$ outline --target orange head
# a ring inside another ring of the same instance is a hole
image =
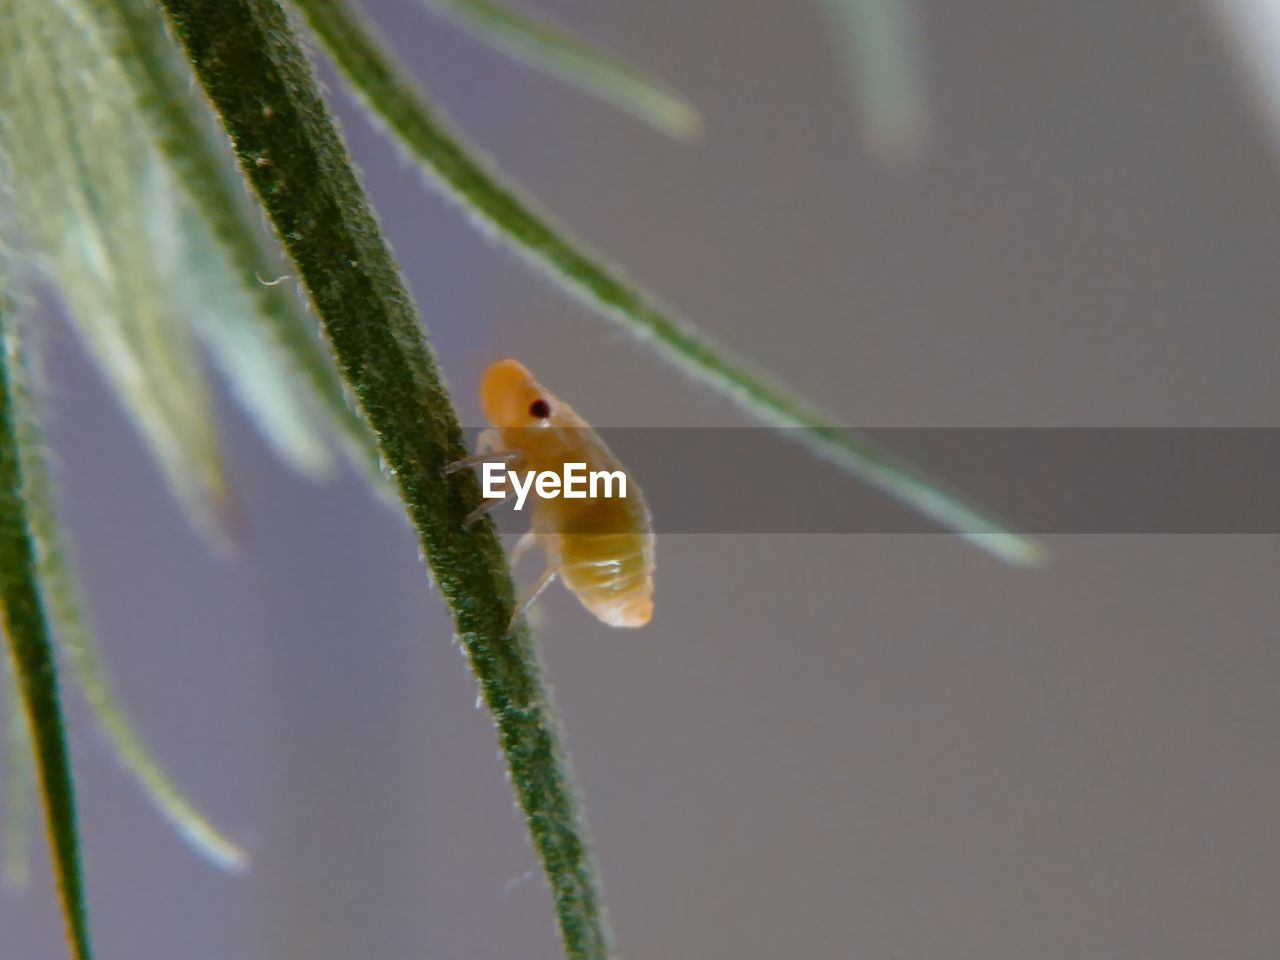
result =
[[[555,400],[536,381],[528,369],[514,359],[505,359],[493,363],[485,372],[481,385],[480,396],[485,415],[492,425],[501,429],[538,427],[550,417]]]

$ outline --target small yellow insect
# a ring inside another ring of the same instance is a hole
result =
[[[537,497],[531,500],[532,529],[521,537],[512,554],[513,565],[532,545],[540,546],[548,562],[543,574],[517,605],[516,620],[557,575],[590,613],[613,627],[640,627],[651,621],[653,606],[654,537],[648,508],[637,484],[627,477],[626,496],[577,499]],[[511,358],[492,363],[483,377],[480,393],[484,413],[492,426],[480,434],[477,454],[449,466],[448,472],[492,460],[506,460],[513,474],[563,473],[565,463],[584,463],[588,471],[618,471],[622,469],[602,439],[571,408],[540,385],[523,365]],[[469,524],[508,498],[511,494],[487,500],[466,519]]]

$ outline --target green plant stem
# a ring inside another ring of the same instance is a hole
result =
[[[1009,563],[1022,565],[1036,564],[1041,554],[1039,546],[849,430],[840,430],[797,398],[772,385],[729,352],[627,284],[505,185],[480,156],[451,133],[423,97],[410,83],[369,24],[342,0],[293,0],[328,51],[368,106],[454,200],[498,237],[528,257],[562,287],[654,346],[698,379],[737,400],[750,413],[769,424],[802,429],[787,431],[812,451],[856,475],[879,490]]]
[[[540,69],[585,92],[628,112],[673,136],[688,137],[697,133],[701,125],[696,108],[664,84],[548,24],[488,0],[419,0],[425,5],[447,15],[480,39],[533,67]]]
[[[35,547],[31,535],[24,496],[24,486],[10,388],[9,368],[16,363],[13,338],[7,335],[6,304],[0,302],[0,333],[4,346],[0,367],[0,598],[6,637],[32,738],[56,878],[73,955],[79,960],[92,959],[74,790],[62,713],[57,666],[39,589]]]
[[[15,676],[8,658],[0,670],[5,705],[6,757],[4,780],[5,809],[3,838],[0,838],[0,883],[7,889],[15,890],[25,888],[29,877],[29,837],[35,787],[35,762],[29,726]]]
[[[463,519],[479,500],[478,481],[466,471],[444,477],[443,466],[466,455],[461,429],[412,303],[315,82],[313,71],[277,0],[161,0],[199,80],[226,126],[244,171],[265,208],[310,295],[343,374],[378,437],[383,458],[394,477],[495,722],[514,788],[553,891],[568,956],[604,960],[608,955],[608,939],[582,825],[550,702],[527,630],[509,631],[514,595],[506,558],[490,523],[464,528]]]

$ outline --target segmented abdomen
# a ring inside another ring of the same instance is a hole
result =
[[[647,507],[636,488],[624,499],[591,501],[560,510],[558,554],[563,582],[593,614],[606,623],[616,626],[641,626],[648,622],[652,614],[653,537]]]

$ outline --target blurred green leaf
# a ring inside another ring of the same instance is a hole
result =
[[[187,201],[181,205],[188,265],[199,302],[191,307],[198,330],[210,346],[241,401],[284,458],[306,473],[323,473],[327,460],[308,421],[310,413],[320,414],[349,457],[382,494],[390,487],[380,468],[375,438],[347,397],[328,348],[305,311],[295,282],[285,277],[279,246],[263,231],[258,211],[249,203],[225,140],[214,133],[207,104],[194,89],[191,74],[165,29],[164,18],[154,0],[101,0],[86,7],[128,81],[145,129]]]
[[[6,752],[4,775],[5,814],[0,861],[0,881],[7,890],[24,889],[29,879],[29,855],[30,830],[35,792],[35,760],[29,726],[10,659],[6,657],[0,668],[0,681],[3,693]]]
[[[497,175],[475,149],[463,143],[450,131],[386,49],[369,23],[346,3],[335,0],[293,0],[320,41],[368,106],[450,197],[494,235],[523,254],[563,288],[647,342],[699,380],[729,396],[762,421],[777,426],[803,428],[786,432],[813,451],[977,546],[1011,564],[1037,564],[1042,550],[1034,543],[911,467],[813,411],[805,401],[774,385],[733,354],[672,314],[635,286],[625,283],[614,270],[552,223]]]
[[[62,714],[57,665],[39,590],[35,550],[30,533],[10,390],[9,366],[15,362],[15,343],[8,333],[8,305],[0,289],[0,340],[4,341],[0,361],[0,606],[10,655],[31,733],[53,862],[70,944],[76,960],[92,959],[73,781]]]
[[[224,252],[211,233],[205,220],[185,203],[171,203],[172,234],[183,243],[180,253],[185,281],[173,294],[201,341],[205,343],[243,409],[250,415],[279,457],[304,476],[317,479],[331,475],[334,461],[326,437],[315,420],[315,405],[307,403],[307,392],[296,373],[291,353],[278,342],[242,283],[234,276]],[[329,363],[327,376],[336,377]]]
[[[119,759],[157,809],[198,853],[223,870],[238,871],[248,866],[246,852],[222,835],[183,794],[145,745],[116,696],[100,648],[91,629],[64,541],[56,504],[56,486],[45,457],[38,402],[32,383],[38,381],[33,338],[11,321],[9,335],[18,348],[9,365],[12,414],[22,466],[29,527],[35,547],[40,586],[47,612],[63,651],[99,725]]]
[[[174,183],[157,158],[133,108],[129,85],[78,5],[37,0],[4,0],[6,30],[0,32],[5,76],[0,88],[0,118],[4,125],[0,148],[7,154],[20,210],[18,243],[33,247],[94,357],[140,429],[175,494],[194,523],[214,537],[220,536],[233,513],[208,392],[186,320],[176,309],[171,294],[184,270],[181,239],[172,233],[169,218],[157,215],[174,193]]]
[[[927,151],[930,134],[930,122],[913,0],[822,0],[835,31],[852,95],[860,105],[860,121],[864,139],[873,155],[890,167],[914,166]]]
[[[587,93],[630,113],[673,136],[688,137],[699,132],[700,119],[696,108],[665,84],[568,34],[563,29],[488,0],[419,0],[424,4],[446,15],[483,41],[515,58],[555,76]]]
[[[6,133],[0,147],[12,172],[21,240],[59,288],[87,342],[133,414],[190,514],[211,529],[216,511],[228,505],[208,400],[186,319],[213,299],[198,286],[207,271],[192,269],[198,252],[190,250],[177,207],[181,199],[141,133],[124,79],[97,41],[93,23],[76,4],[53,6],[31,0],[0,0],[0,8],[14,27],[0,39],[6,82],[0,94],[0,118]],[[197,850],[224,869],[244,866],[244,852],[219,834],[182,794],[150,755],[116,699],[83,609],[63,544],[37,416],[22,368],[10,367],[10,383],[31,527],[36,538],[38,571],[49,612],[97,720],[114,749],[158,809]],[[245,325],[238,315],[227,324],[233,331]],[[11,323],[11,340],[17,343],[18,329]]]

